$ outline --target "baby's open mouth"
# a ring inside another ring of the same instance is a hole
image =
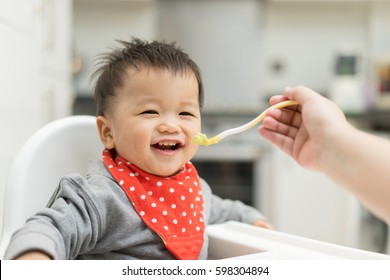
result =
[[[173,151],[183,146],[179,143],[171,142],[160,142],[153,145],[152,146],[157,149],[167,151]]]

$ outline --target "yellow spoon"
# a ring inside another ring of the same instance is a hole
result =
[[[208,137],[204,134],[200,133],[196,134],[192,140],[193,143],[206,146],[219,143],[220,141],[226,137],[231,135],[240,133],[253,127],[264,119],[266,112],[270,109],[278,109],[289,106],[298,105],[298,102],[293,100],[288,100],[281,102],[274,105],[270,107],[264,111],[254,119],[251,121],[241,126],[234,128],[226,130],[215,136],[211,138],[206,138]]]

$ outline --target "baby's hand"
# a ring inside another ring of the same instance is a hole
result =
[[[46,254],[40,251],[30,251],[25,253],[24,253],[18,257],[17,256],[17,260],[51,260],[51,258]]]
[[[254,225],[260,227],[262,227],[268,229],[273,229],[272,225],[270,225],[270,224],[266,222],[261,220],[258,220],[254,222]]]

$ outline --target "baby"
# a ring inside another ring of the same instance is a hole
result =
[[[207,183],[198,176],[196,169],[190,161],[197,151],[198,145],[192,143],[192,139],[201,129],[201,108],[203,100],[203,87],[199,68],[186,53],[174,44],[162,42],[150,42],[134,39],[130,42],[121,41],[122,47],[102,56],[100,68],[95,72],[96,82],[94,91],[97,108],[97,127],[101,140],[105,147],[101,161],[91,163],[86,178],[76,174],[65,176],[61,181],[47,208],[30,218],[24,227],[14,233],[5,258],[34,259],[46,258],[53,259],[207,259],[208,238],[205,229],[206,225],[234,220],[270,228],[264,216],[256,210],[238,201],[223,199],[213,195]]]

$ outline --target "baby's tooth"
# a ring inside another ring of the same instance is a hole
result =
[[[175,142],[165,141],[157,143],[161,146],[174,146],[177,144]]]

